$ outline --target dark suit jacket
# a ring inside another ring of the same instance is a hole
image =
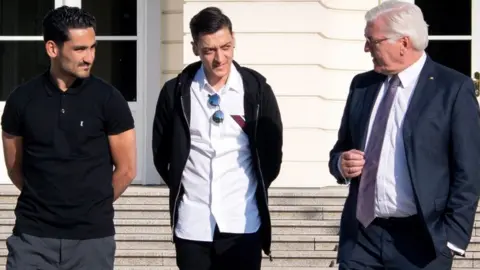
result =
[[[432,239],[432,257],[446,251],[447,241],[466,251],[471,235],[478,201],[480,182],[480,118],[479,107],[474,92],[474,85],[471,78],[437,63],[427,57],[404,120],[402,131],[407,161],[408,170],[411,177],[418,214],[423,221],[425,230],[429,233]],[[331,151],[329,165],[330,172],[341,185],[346,183],[339,171],[337,165],[341,153],[353,149],[364,150],[367,128],[371,111],[380,87],[387,76],[370,71],[356,76],[352,81],[338,135],[338,140]],[[356,241],[359,223],[356,218],[356,210],[357,196],[360,177],[351,180],[341,220],[338,261],[348,260]]]

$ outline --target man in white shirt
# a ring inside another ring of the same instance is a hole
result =
[[[161,91],[155,115],[153,133],[153,149],[155,166],[170,190],[170,206],[171,222],[177,256],[177,265],[182,270],[236,269],[247,270],[260,270],[263,251],[271,257],[271,227],[268,206],[268,188],[280,171],[282,156],[282,122],[276,99],[271,88],[264,77],[255,71],[241,66],[233,60],[235,42],[230,19],[217,8],[211,7],[201,11],[191,19],[190,26],[193,39],[192,50],[202,60],[188,66],[175,78],[167,82]]]
[[[478,103],[474,94],[474,85],[469,77],[433,61],[424,51],[428,44],[428,27],[418,6],[403,1],[386,1],[366,13],[365,52],[372,54],[374,70],[356,76],[353,80],[339,131],[338,139],[331,152],[329,166],[331,174],[342,184],[349,184],[350,188],[342,216],[338,260],[341,269],[421,269],[436,270],[451,269],[454,255],[464,256],[471,236],[478,202],[480,178],[480,119]]]

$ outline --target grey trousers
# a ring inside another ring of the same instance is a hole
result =
[[[23,234],[19,235],[12,235],[7,240],[8,258],[7,256],[6,270],[114,270],[114,261],[116,246],[114,236],[96,239],[80,240],[57,239],[36,237],[30,235]]]

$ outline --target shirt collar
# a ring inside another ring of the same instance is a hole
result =
[[[78,94],[85,86],[90,79],[91,75],[87,78],[77,78],[73,83],[68,89],[67,91],[62,91],[57,85],[54,81],[54,80],[50,72],[50,68],[46,69],[42,75],[44,79],[44,83],[45,89],[50,96],[56,93],[74,94]]]
[[[235,91],[239,93],[243,93],[243,83],[242,78],[240,74],[233,63],[231,65],[230,73],[226,83],[223,89],[228,90],[230,90]],[[209,85],[204,71],[204,67],[202,64],[200,68],[197,72],[194,78],[194,82],[196,82],[196,84],[192,84],[192,87],[196,88],[198,87],[197,91],[198,90],[206,90],[205,85]]]
[[[413,83],[414,83],[419,76],[421,72],[426,61],[426,54],[427,53],[423,52],[422,56],[413,64],[398,74],[401,84],[404,88],[408,87]],[[388,80],[390,80],[392,76],[388,76]]]

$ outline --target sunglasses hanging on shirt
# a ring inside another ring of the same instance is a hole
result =
[[[213,106],[214,107],[218,107],[218,110],[214,112],[213,116],[212,114],[212,119],[215,123],[219,124],[223,122],[224,118],[224,113],[221,111],[220,106],[220,96],[217,94],[212,94],[214,95],[209,95],[208,101],[209,105]]]

